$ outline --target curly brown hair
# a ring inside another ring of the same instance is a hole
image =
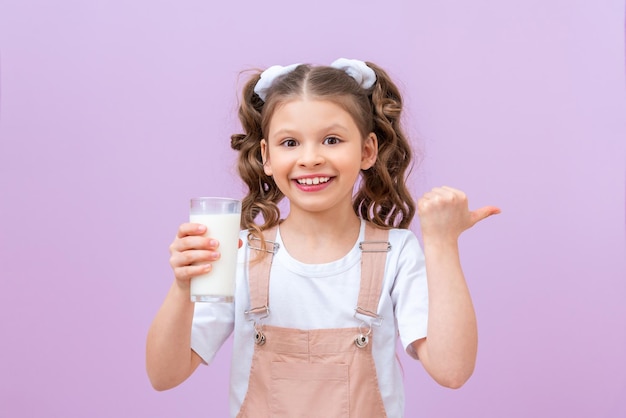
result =
[[[268,130],[270,120],[278,104],[305,96],[330,101],[345,109],[354,119],[364,139],[372,131],[378,138],[378,155],[375,163],[369,170],[363,170],[359,186],[353,198],[353,208],[358,216],[383,228],[408,228],[415,214],[415,204],[405,182],[413,160],[412,150],[400,124],[403,103],[399,90],[385,71],[371,62],[366,62],[376,75],[376,83],[368,90],[364,89],[351,77],[342,70],[326,66],[299,65],[295,70],[279,77],[271,84],[264,102],[253,90],[261,76],[259,71],[244,86],[239,111],[239,116],[244,133],[231,135],[231,147],[239,152],[238,171],[249,191],[242,201],[242,226],[255,235],[278,224],[281,218],[278,204],[284,196],[271,177],[264,174],[261,150],[261,142]],[[255,221],[260,212],[264,222],[258,226]]]

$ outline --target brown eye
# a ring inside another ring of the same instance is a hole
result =
[[[298,142],[294,139],[285,139],[281,144],[282,146],[287,147],[293,147],[297,146]]]
[[[329,137],[325,138],[324,143],[325,144],[330,145],[334,145],[340,143],[341,141],[339,138],[330,136],[332,137]]]

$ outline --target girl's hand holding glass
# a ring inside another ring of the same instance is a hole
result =
[[[169,247],[170,253],[170,264],[174,272],[177,285],[188,293],[189,291],[191,278],[210,272],[212,267],[211,262],[218,260],[221,256],[218,250],[219,244],[215,239],[203,236],[207,230],[205,225],[194,223],[184,223],[179,228],[176,237]]]

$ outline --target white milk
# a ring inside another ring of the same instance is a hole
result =
[[[191,296],[194,301],[232,301],[234,294],[240,224],[240,213],[228,214],[190,214],[190,222],[207,225],[207,232],[205,236],[218,240],[221,256],[219,260],[212,262],[212,270],[208,273],[192,278],[191,283]]]

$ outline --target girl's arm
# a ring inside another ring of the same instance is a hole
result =
[[[200,357],[191,348],[191,328],[194,306],[190,300],[189,291],[185,292],[174,283],[170,289],[149,330],[147,339],[146,358],[147,373],[153,386],[156,390],[166,390],[174,387],[186,380],[195,370],[202,361]]]
[[[194,310],[194,305],[190,300],[190,278],[210,271],[211,266],[209,262],[219,258],[217,251],[217,242],[202,236],[206,231],[206,227],[198,224],[183,224],[179,229],[177,236],[170,246],[170,263],[175,273],[175,280],[171,287],[148,332],[146,350],[146,367],[149,378],[154,388],[158,390],[164,390],[172,388],[186,380],[203,360],[191,348],[191,328]]]
[[[458,238],[462,232],[481,220],[500,211],[494,207],[485,207],[475,211],[469,211],[466,196],[460,191],[447,187],[434,189],[423,196],[418,203],[418,210],[422,231],[429,295],[428,337],[414,342],[413,346],[427,372],[441,385],[452,388],[460,388],[473,373],[477,352],[477,329],[475,313],[470,295],[461,266],[458,248]]]

